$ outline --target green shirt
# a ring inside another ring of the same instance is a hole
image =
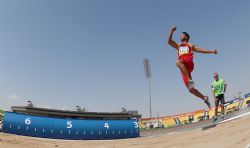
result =
[[[219,79],[218,81],[215,80],[212,84],[213,91],[216,97],[222,94],[224,94],[224,84],[225,84],[223,79]]]

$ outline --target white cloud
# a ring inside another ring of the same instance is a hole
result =
[[[8,97],[10,100],[21,100],[22,98],[22,96],[19,96],[15,94],[13,94]]]

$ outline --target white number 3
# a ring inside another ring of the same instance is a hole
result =
[[[138,128],[139,126],[137,122],[134,122],[135,126],[135,128]]]

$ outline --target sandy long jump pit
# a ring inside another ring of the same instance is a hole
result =
[[[75,140],[57,140],[51,139],[37,138],[0,133],[0,148],[64,148],[126,148],[164,148],[209,148],[213,147],[232,148],[250,148],[250,116],[248,115],[231,121],[226,122],[219,124],[215,127],[204,130],[200,128],[185,131],[166,133],[156,134],[144,136],[144,137],[128,139],[116,140],[89,140],[85,141]]]

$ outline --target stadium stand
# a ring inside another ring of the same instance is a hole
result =
[[[165,127],[169,127],[176,126],[176,122],[175,122],[174,118],[165,117],[165,119],[163,116],[163,125],[164,123]]]
[[[181,114],[172,116],[165,116],[157,118],[141,118],[141,128],[145,128],[147,127],[146,125],[150,126],[147,128],[154,128],[153,125],[153,123],[157,122],[157,120],[161,122],[164,126],[161,126],[166,128],[176,126],[188,124],[201,121],[204,120],[211,119],[214,115],[215,107],[212,107],[207,111],[203,109],[188,113]],[[250,105],[250,93],[249,93],[245,95],[245,98],[239,98],[231,100],[225,103],[225,114],[228,114],[238,110],[242,108],[249,107]],[[219,105],[218,111],[219,115],[221,111],[221,108]]]
[[[242,104],[242,108],[250,106],[250,96],[244,99]]]
[[[203,120],[204,118],[204,116],[205,110],[198,110],[200,111],[196,111],[194,115],[194,119],[193,122],[197,122]]]

